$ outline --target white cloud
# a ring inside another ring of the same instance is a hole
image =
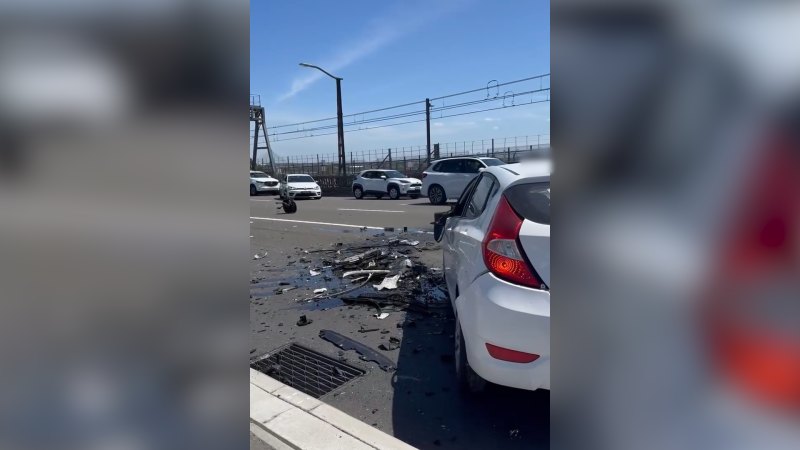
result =
[[[498,130],[501,128],[498,126],[493,126],[492,129],[494,130]]]
[[[333,74],[339,76],[338,72],[355,62],[402,38],[435,19],[466,5],[472,0],[455,0],[436,3],[432,6],[425,2],[415,5],[403,4],[402,8],[395,8],[391,10],[384,16],[372,20],[370,25],[361,33],[359,37],[348,43],[340,46],[338,51],[326,59],[322,60],[318,65]],[[322,78],[328,78],[324,74],[315,69],[303,68],[304,74],[294,79],[289,89],[279,97],[277,101],[282,101],[290,98],[308,88]],[[315,61],[303,61],[311,64]]]
[[[485,117],[483,120],[487,122],[494,122],[499,121],[502,119],[490,117]]]

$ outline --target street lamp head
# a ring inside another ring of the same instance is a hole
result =
[[[299,63],[300,66],[305,67],[317,69],[330,77],[341,82],[342,78],[334,76],[325,70],[318,66],[310,64],[304,63]]]

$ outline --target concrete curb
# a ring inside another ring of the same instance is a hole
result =
[[[381,449],[413,450],[413,447],[324,403],[251,368],[250,370],[250,413],[251,429],[254,434],[276,449],[298,449],[302,450],[317,449],[368,450]]]

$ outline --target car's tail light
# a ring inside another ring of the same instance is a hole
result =
[[[482,245],[484,261],[489,271],[499,278],[517,284],[540,289],[544,287],[544,283],[538,278],[532,269],[518,241],[519,230],[523,224],[523,220],[511,207],[506,198],[502,195]]]
[[[726,377],[755,397],[770,404],[792,408],[800,407],[800,319],[797,313],[800,294],[797,275],[800,271],[800,154],[795,143],[781,136],[770,140],[765,148],[759,165],[752,170],[753,177],[746,186],[746,193],[740,197],[738,215],[728,222],[734,224],[721,255],[718,271],[713,279],[708,306],[712,347],[717,369]]]

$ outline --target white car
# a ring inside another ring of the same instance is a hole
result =
[[[500,385],[530,390],[550,388],[550,163],[530,162],[491,167],[482,172],[468,187],[450,212],[437,214],[435,222],[435,238],[442,243],[444,274],[456,318],[455,347],[456,373],[461,387],[472,392],[482,391],[487,381]]]
[[[458,199],[468,184],[479,174],[482,169],[505,164],[504,162],[496,158],[486,157],[458,157],[433,161],[429,167],[423,172],[422,177],[421,195],[427,196],[432,204],[445,204],[448,199]]]
[[[422,183],[419,179],[406,177],[405,175],[395,170],[376,170],[365,170],[359,173],[355,178],[352,185],[353,196],[357,199],[361,199],[366,195],[374,195],[379,199],[388,194],[391,199],[397,199],[405,195],[415,199],[419,197]]]
[[[250,195],[255,196],[261,193],[276,194],[278,193],[280,188],[278,180],[269,176],[266,173],[258,171],[250,171]]]
[[[308,198],[321,199],[322,195],[321,188],[317,182],[308,174],[287,174],[280,188],[280,196],[286,198],[290,192],[292,198]]]

